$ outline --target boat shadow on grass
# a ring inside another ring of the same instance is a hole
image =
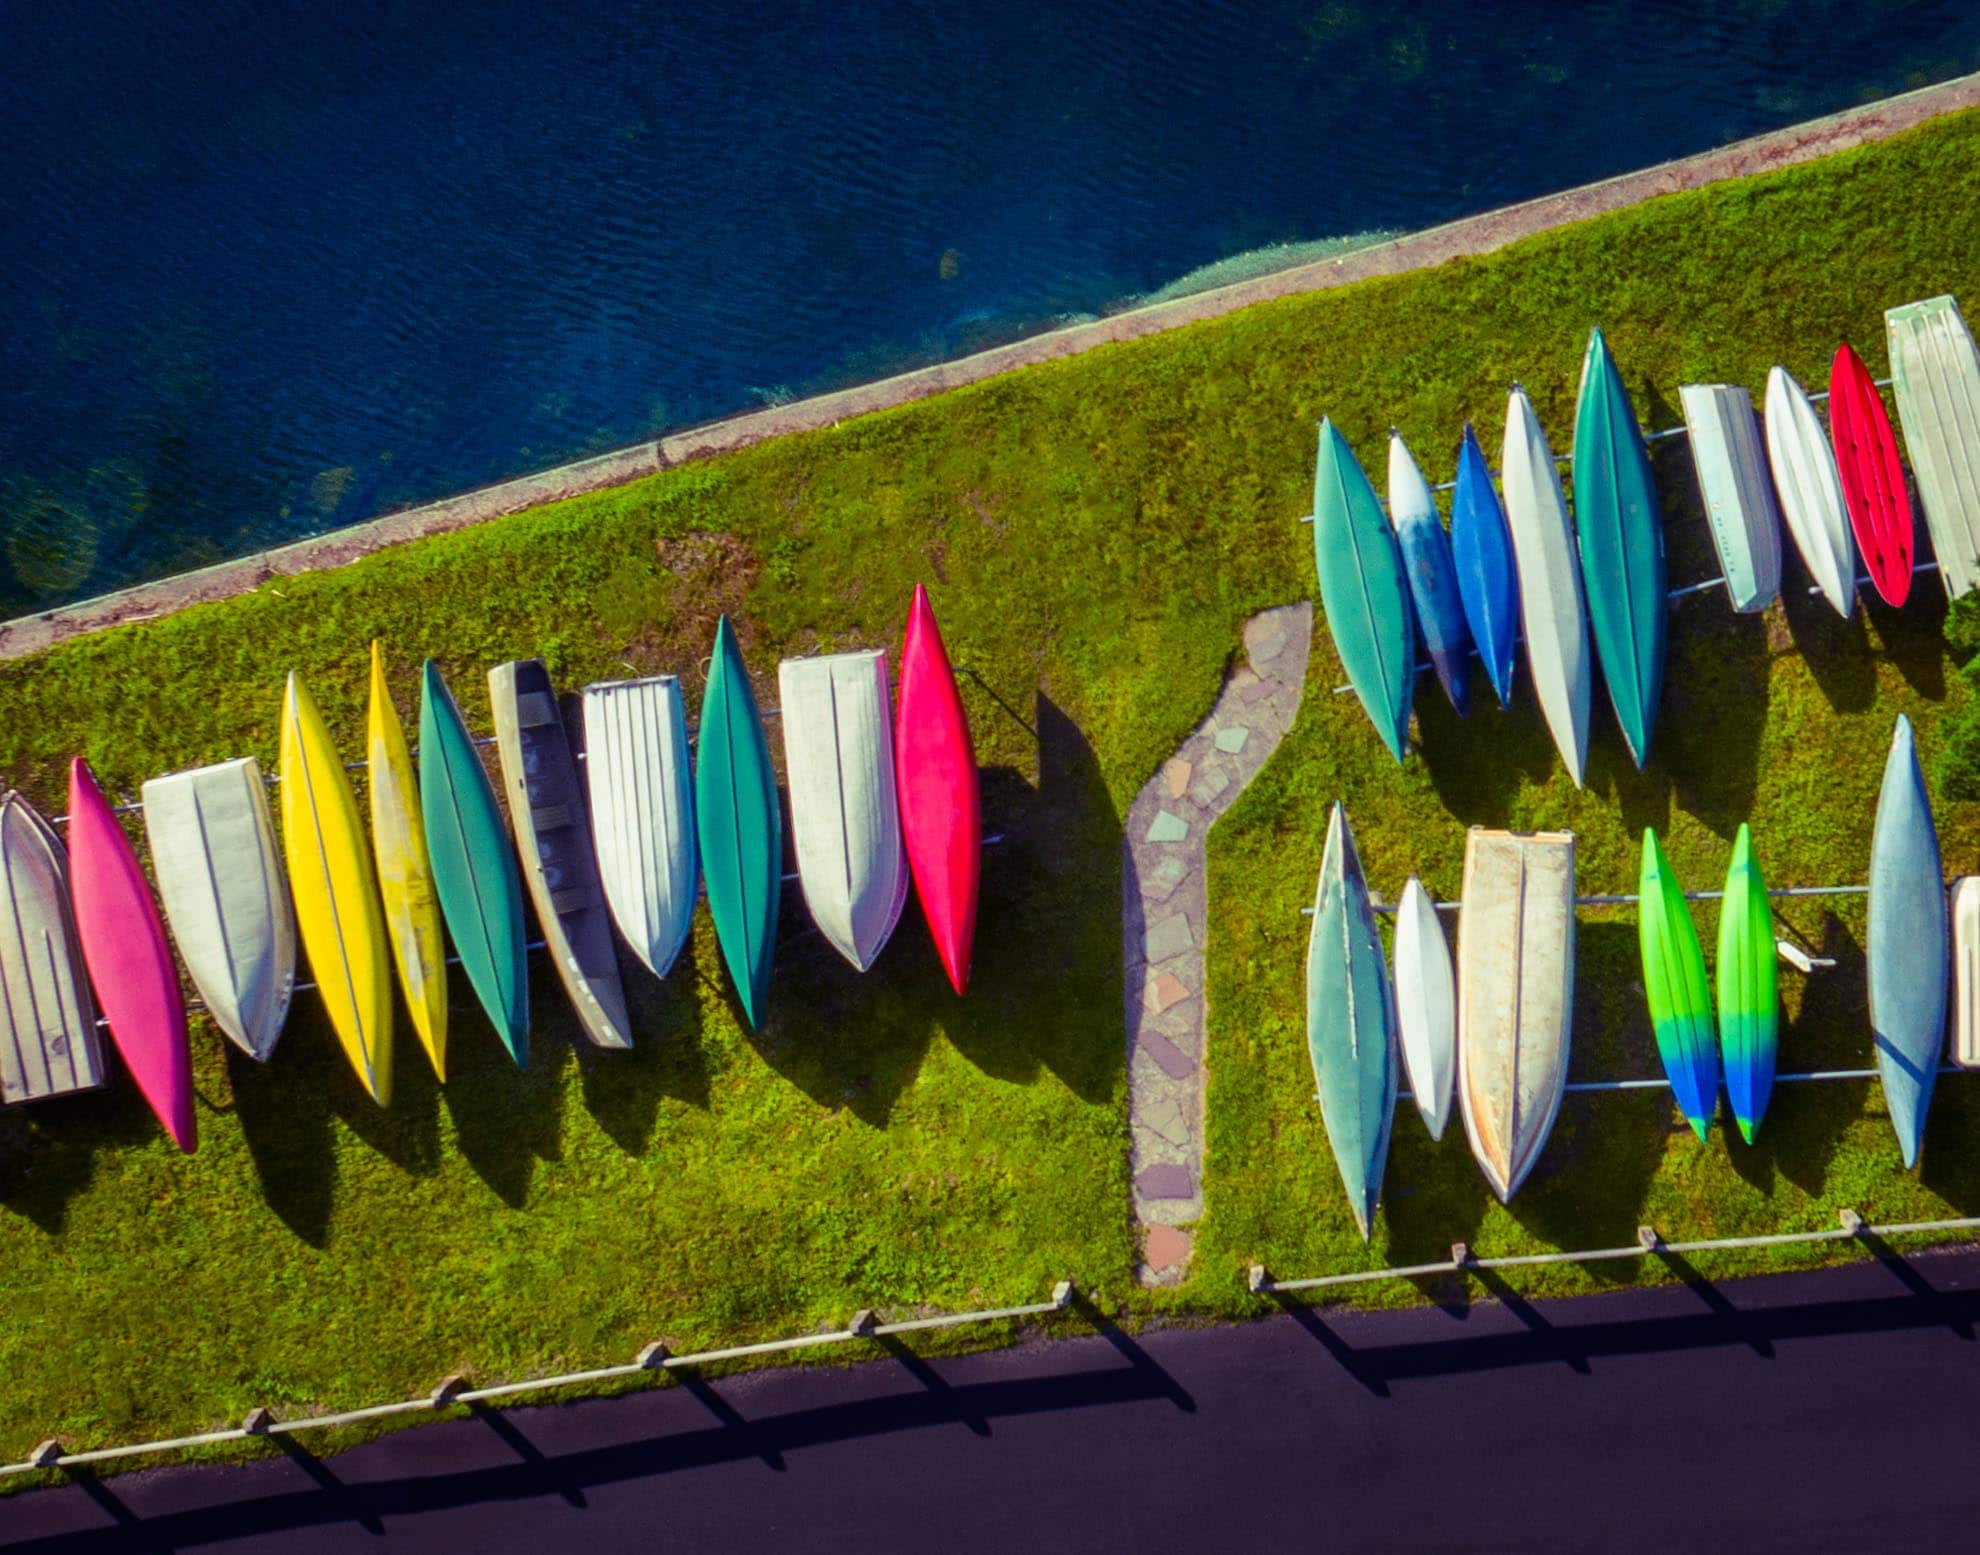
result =
[[[65,1230],[70,1202],[89,1188],[100,1156],[115,1155],[154,1140],[170,1150],[156,1120],[120,1064],[111,1063],[112,1083],[105,1089],[0,1110],[0,1206],[33,1222],[50,1235]]]
[[[1918,573],[1905,605],[1897,609],[1884,604],[1867,583],[1859,589],[1855,608],[1847,619],[1840,618],[1820,595],[1809,595],[1806,573],[1792,563],[1784,580],[1782,598],[1789,643],[1775,642],[1775,651],[1797,653],[1834,711],[1846,713],[1869,711],[1878,701],[1878,663],[1892,664],[1915,694],[1935,704],[1946,698],[1948,645],[1945,634],[1949,605],[1935,574]]]
[[[1118,1092],[1125,1041],[1121,1011],[1121,827],[1091,747],[1071,719],[1042,693],[1037,696],[1038,783],[1007,766],[981,772],[984,831],[1002,840],[986,849],[970,990],[959,1000],[946,981],[912,890],[893,938],[868,973],[857,973],[812,929],[798,884],[787,881],[768,1019],[748,1040],[765,1062],[822,1106],[845,1109],[873,1127],[884,1127],[938,1032],[985,1075],[1027,1085],[1049,1071],[1084,1101],[1104,1101]]]

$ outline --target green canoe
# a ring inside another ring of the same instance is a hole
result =
[[[1717,964],[1717,1002],[1722,1060],[1729,1103],[1742,1136],[1749,1145],[1765,1112],[1775,1077],[1778,1041],[1778,1004],[1772,912],[1762,873],[1754,857],[1749,828],[1743,822],[1736,838],[1721,907]]]
[[[1397,1007],[1360,860],[1341,804],[1332,808],[1316,895],[1307,960],[1308,1042],[1325,1128],[1357,1227],[1368,1241],[1381,1190],[1399,1085]]]
[[[1711,999],[1701,947],[1685,897],[1652,829],[1645,830],[1639,889],[1639,933],[1646,994],[1658,1049],[1678,1106],[1701,1140],[1706,1139],[1717,1102],[1718,1074]]]
[[[1646,761],[1661,694],[1667,622],[1666,573],[1661,514],[1645,446],[1632,408],[1599,328],[1592,333],[1584,363],[1573,444],[1573,503],[1590,624],[1614,709],[1637,767]]]
[[[1315,476],[1313,527],[1316,562],[1325,617],[1347,677],[1385,744],[1399,761],[1402,757],[1413,695],[1415,636],[1404,567],[1398,541],[1347,441],[1329,419],[1321,422]]]
[[[424,663],[420,710],[418,772],[424,834],[431,864],[435,896],[471,985],[519,1068],[528,1061],[528,992],[522,890],[514,848],[484,764],[435,662]]]
[[[779,910],[783,858],[782,817],[776,781],[751,683],[726,615],[719,622],[701,711],[694,784],[697,834],[705,889],[720,946],[750,1027],[760,1028],[766,1004]]]

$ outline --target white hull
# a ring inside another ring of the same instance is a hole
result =
[[[1580,568],[1557,465],[1524,390],[1515,386],[1509,398],[1501,479],[1508,525],[1518,575],[1521,624],[1534,684],[1548,728],[1576,786],[1584,780],[1589,731],[1591,667],[1586,611]]]
[[[1395,990],[1398,1008],[1400,1045],[1414,1103],[1433,1139],[1440,1139],[1447,1123],[1452,1100],[1456,1062],[1456,1016],[1453,966],[1449,948],[1434,905],[1418,880],[1413,877],[1406,883],[1397,911],[1394,948]]]
[[[1766,399],[1765,437],[1784,521],[1816,583],[1834,609],[1847,619],[1854,604],[1856,558],[1838,469],[1830,440],[1804,390],[1782,367],[1770,370]]]
[[[1959,879],[1953,890],[1951,908],[1953,924],[1953,1008],[1952,1059],[1963,1068],[1980,1068],[1980,877],[1970,876]]]
[[[78,956],[78,942],[70,905],[66,851],[46,821],[19,795],[9,791],[0,802],[0,1101],[14,1104],[103,1086],[107,1075],[94,1002]]]
[[[1734,611],[1746,614],[1762,610],[1779,595],[1782,561],[1780,514],[1759,426],[1749,393],[1741,386],[1714,384],[1681,386],[1680,395],[1692,455],[1708,522]]]
[[[1575,936],[1574,838],[1571,833],[1518,834],[1472,828],[1467,843],[1457,957],[1459,1098],[1471,1149],[1500,1201],[1509,1201],[1536,1163],[1555,1121],[1566,1084],[1571,1037]]]
[[[1954,299],[1946,296],[1887,310],[1886,321],[1896,400],[1907,449],[1944,586],[1950,597],[1958,598],[1980,582],[1980,354]]]
[[[159,893],[179,951],[212,1018],[230,1040],[256,1060],[267,1059],[282,1031],[295,981],[296,931],[286,876],[281,868],[259,763],[250,757],[148,780],[142,790],[145,825]]]
[[[822,935],[859,971],[870,967],[896,926],[905,902],[910,874],[900,835],[891,729],[891,701],[885,653],[876,650],[785,660],[779,669],[782,722],[798,874],[808,909]]]
[[[687,940],[696,898],[696,862],[689,751],[682,694],[677,677],[666,675],[644,679],[587,685],[582,694],[588,792],[602,886],[615,923],[633,952],[656,976],[665,977]]]

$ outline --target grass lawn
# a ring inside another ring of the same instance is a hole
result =
[[[1345,798],[1373,884],[1392,897],[1411,871],[1454,893],[1467,824],[1574,827],[1583,889],[1632,889],[1641,827],[1657,824],[1688,887],[1718,886],[1736,824],[1750,818],[1772,884],[1863,879],[1874,794],[1893,715],[1909,711],[1933,761],[1969,703],[1932,580],[1902,614],[1872,607],[1844,625],[1813,603],[1737,619],[1712,595],[1679,606],[1651,770],[1637,775],[1599,698],[1588,790],[1566,783],[1530,697],[1458,723],[1424,682],[1417,752],[1398,770],[1350,698],[1322,630],[1299,727],[1211,841],[1209,1165],[1193,1280],[1159,1297],[1137,1293],[1126,1175],[1118,820],[1135,790],[1209,706],[1247,614],[1313,592],[1306,512],[1315,419],[1330,413],[1372,462],[1392,421],[1441,479],[1466,415],[1495,448],[1507,380],[1519,376],[1563,448],[1587,326],[1601,321],[1647,425],[1672,426],[1680,381],[1761,382],[1776,359],[1816,386],[1841,333],[1882,373],[1882,308],[1949,289],[1980,300],[1980,116],[1965,115],[1830,161],[1643,207],[1476,261],[1259,307],[426,542],[0,667],[0,774],[55,812],[71,752],[126,794],[157,771],[252,752],[273,763],[283,672],[301,669],[350,754],[358,753],[368,641],[386,641],[406,712],[422,656],[441,659],[472,722],[489,728],[482,674],[505,657],[541,654],[562,687],[631,672],[679,671],[696,700],[717,612],[732,614],[766,706],[780,655],[897,642],[913,582],[927,580],[962,676],[985,773],[989,855],[972,993],[952,999],[913,908],[873,974],[857,978],[811,933],[791,891],[766,1032],[743,1031],[706,922],[665,986],[630,972],[635,1053],[577,1054],[555,979],[537,964],[531,1069],[515,1074],[462,985],[444,1093],[408,1041],[390,1113],[363,1097],[307,994],[266,1069],[195,1030],[201,1151],[179,1159],[131,1088],[0,1115],[0,1456],[54,1432],[78,1447],[237,1420],[250,1405],[340,1408],[421,1391],[456,1367],[487,1379],[621,1360],[655,1336],[679,1349],[841,1323],[855,1306],[957,1308],[1034,1300],[1068,1272],[1128,1314],[1252,1312],[1241,1269],[1259,1258],[1287,1276],[1434,1255],[1461,1238],[1489,1251],[1625,1241],[1645,1218],[1674,1235],[1819,1224],[1844,1202],[1881,1217],[1980,1211],[1979,1088],[1944,1085],[1919,1176],[1904,1175],[1872,1084],[1783,1087],[1756,1148],[1694,1140],[1659,1093],[1576,1099],[1511,1212],[1492,1207],[1455,1126],[1440,1147],[1402,1117],[1374,1248],[1354,1234],[1309,1096],[1299,972],[1327,802]],[[1808,982],[1785,972],[1784,1068],[1866,1061],[1860,913],[1811,903],[1786,916],[1841,963]],[[1583,1077],[1655,1073],[1627,912],[1583,919],[1575,1066]],[[1675,585],[1714,570],[1681,444],[1659,454]],[[1948,871],[1973,868],[1980,807],[1942,803]],[[1526,1290],[1664,1276],[1660,1265],[1525,1276]]]

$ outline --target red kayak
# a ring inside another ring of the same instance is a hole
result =
[[[1852,529],[1876,590],[1887,603],[1899,607],[1907,598],[1913,571],[1915,525],[1893,431],[1880,393],[1861,359],[1846,341],[1837,348],[1832,365],[1829,408],[1832,438]]]
[[[68,838],[73,902],[84,961],[115,1044],[150,1106],[182,1152],[192,1153],[197,1145],[186,1017],[178,974],[144,875],[129,840],[84,760],[75,758],[70,769]]]
[[[936,948],[956,993],[964,993],[969,976],[980,879],[982,839],[978,773],[968,726],[955,679],[924,587],[916,585],[902,651],[895,742],[901,828],[915,885]]]

